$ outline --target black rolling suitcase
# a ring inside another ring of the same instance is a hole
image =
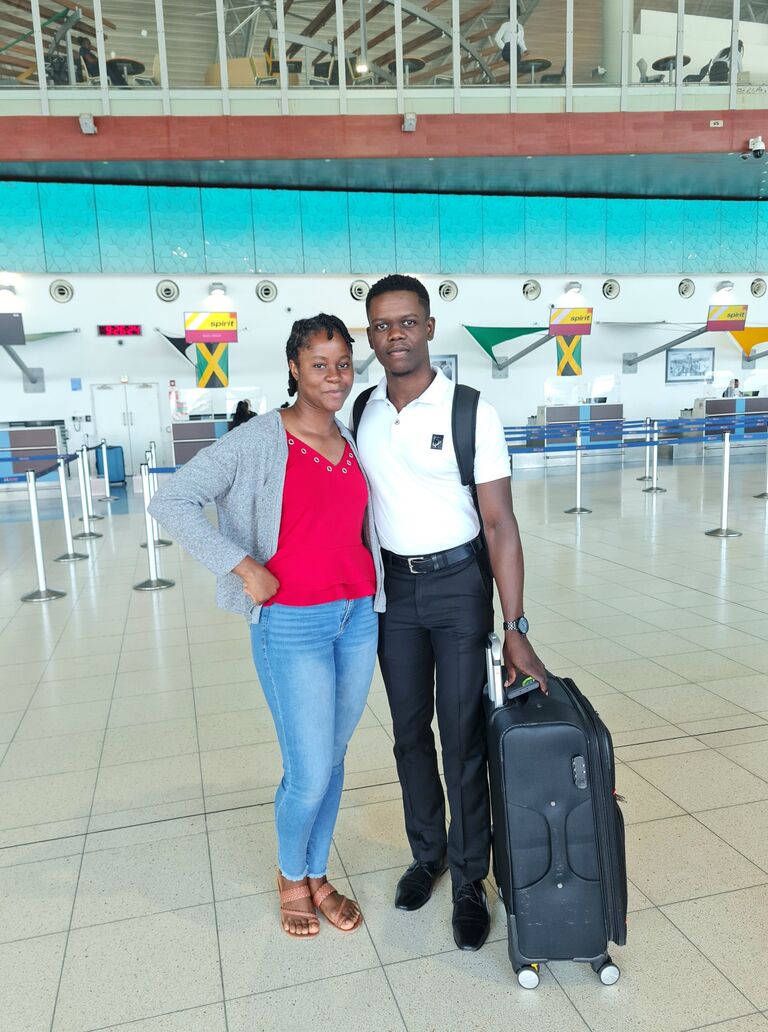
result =
[[[507,913],[509,956],[521,987],[534,989],[539,983],[539,964],[553,959],[589,962],[604,984],[614,984],[620,972],[607,953],[608,942],[625,944],[627,896],[623,818],[615,794],[613,749],[610,734],[594,709],[572,681],[548,675],[548,696],[536,690],[509,700],[504,689],[500,640],[491,634],[487,646],[488,681],[485,699],[493,828],[494,875]]]

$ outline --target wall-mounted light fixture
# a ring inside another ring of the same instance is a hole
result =
[[[566,283],[565,289],[565,293],[580,293],[582,288],[582,284],[578,281],[570,281]]]
[[[716,292],[727,291],[733,292],[734,287],[734,283],[729,280],[723,280],[716,285]]]
[[[16,294],[16,290],[15,286],[9,283],[0,283],[0,291],[6,291],[12,294]]]
[[[216,280],[209,285],[209,296],[223,296],[227,293],[225,284]]]

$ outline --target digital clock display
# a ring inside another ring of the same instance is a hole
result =
[[[98,326],[98,335],[103,336],[123,337],[130,336],[139,336],[142,332],[142,327],[138,324],[103,324]]]

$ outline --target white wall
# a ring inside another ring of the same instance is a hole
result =
[[[71,416],[91,413],[91,383],[116,382],[124,375],[132,382],[158,382],[164,400],[170,378],[181,388],[195,387],[194,369],[153,328],[182,336],[184,311],[216,306],[206,302],[210,276],[178,278],[182,297],[169,305],[155,297],[156,276],[71,275],[75,291],[74,301],[61,305],[49,298],[50,275],[15,275],[17,296],[6,295],[2,306],[22,309],[27,334],[80,326],[80,332],[31,343],[18,352],[28,365],[44,367],[47,390],[42,394],[24,394],[19,370],[0,352],[0,420],[66,418],[72,447],[79,445],[82,436],[72,432]],[[745,387],[768,391],[768,359],[758,365],[756,374],[741,373],[741,350],[727,334],[704,334],[689,346],[715,346],[716,384],[665,385],[665,355],[643,362],[635,375],[622,375],[622,351],[644,352],[703,324],[719,276],[696,276],[696,296],[684,302],[677,293],[678,276],[646,277],[622,278],[620,298],[607,302],[601,295],[602,277],[582,278],[583,302],[594,305],[596,324],[581,348],[585,377],[556,381],[576,399],[593,394],[591,382],[596,376],[614,375],[617,383],[610,400],[623,401],[627,418],[675,417],[697,397],[719,395],[731,377],[740,377]],[[544,383],[555,379],[555,341],[551,341],[510,368],[508,379],[492,379],[490,361],[462,327],[462,323],[492,326],[539,325],[546,331],[550,302],[556,303],[565,286],[565,277],[541,278],[542,296],[537,302],[525,302],[521,293],[522,277],[458,277],[459,297],[448,304],[436,295],[441,277],[423,277],[432,297],[438,327],[433,353],[458,354],[459,379],[482,389],[497,408],[505,424],[522,424],[544,401]],[[230,346],[230,375],[232,388],[262,388],[270,408],[287,400],[284,347],[292,321],[324,310],[341,316],[351,328],[365,325],[364,305],[350,298],[350,276],[275,277],[279,298],[269,305],[258,301],[254,292],[256,278],[227,276],[225,280],[232,309],[239,313],[240,341]],[[749,302],[749,325],[768,325],[768,296],[757,302],[749,294],[750,276],[722,274],[735,283],[734,302]],[[118,341],[96,335],[97,323],[137,322],[143,326],[143,336]],[[498,346],[498,357],[510,356],[535,338]],[[366,338],[358,332],[354,358],[363,360],[370,354]],[[377,381],[382,371],[375,361],[369,371],[369,384]],[[83,423],[93,442],[100,437],[98,426]],[[665,319],[670,325],[616,325]],[[82,378],[83,391],[71,391],[70,377]]]

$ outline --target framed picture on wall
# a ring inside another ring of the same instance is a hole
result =
[[[713,381],[715,348],[670,348],[666,353],[666,383],[675,383],[709,382]]]
[[[457,384],[457,355],[432,355],[430,359],[432,366],[439,368],[449,380]]]

